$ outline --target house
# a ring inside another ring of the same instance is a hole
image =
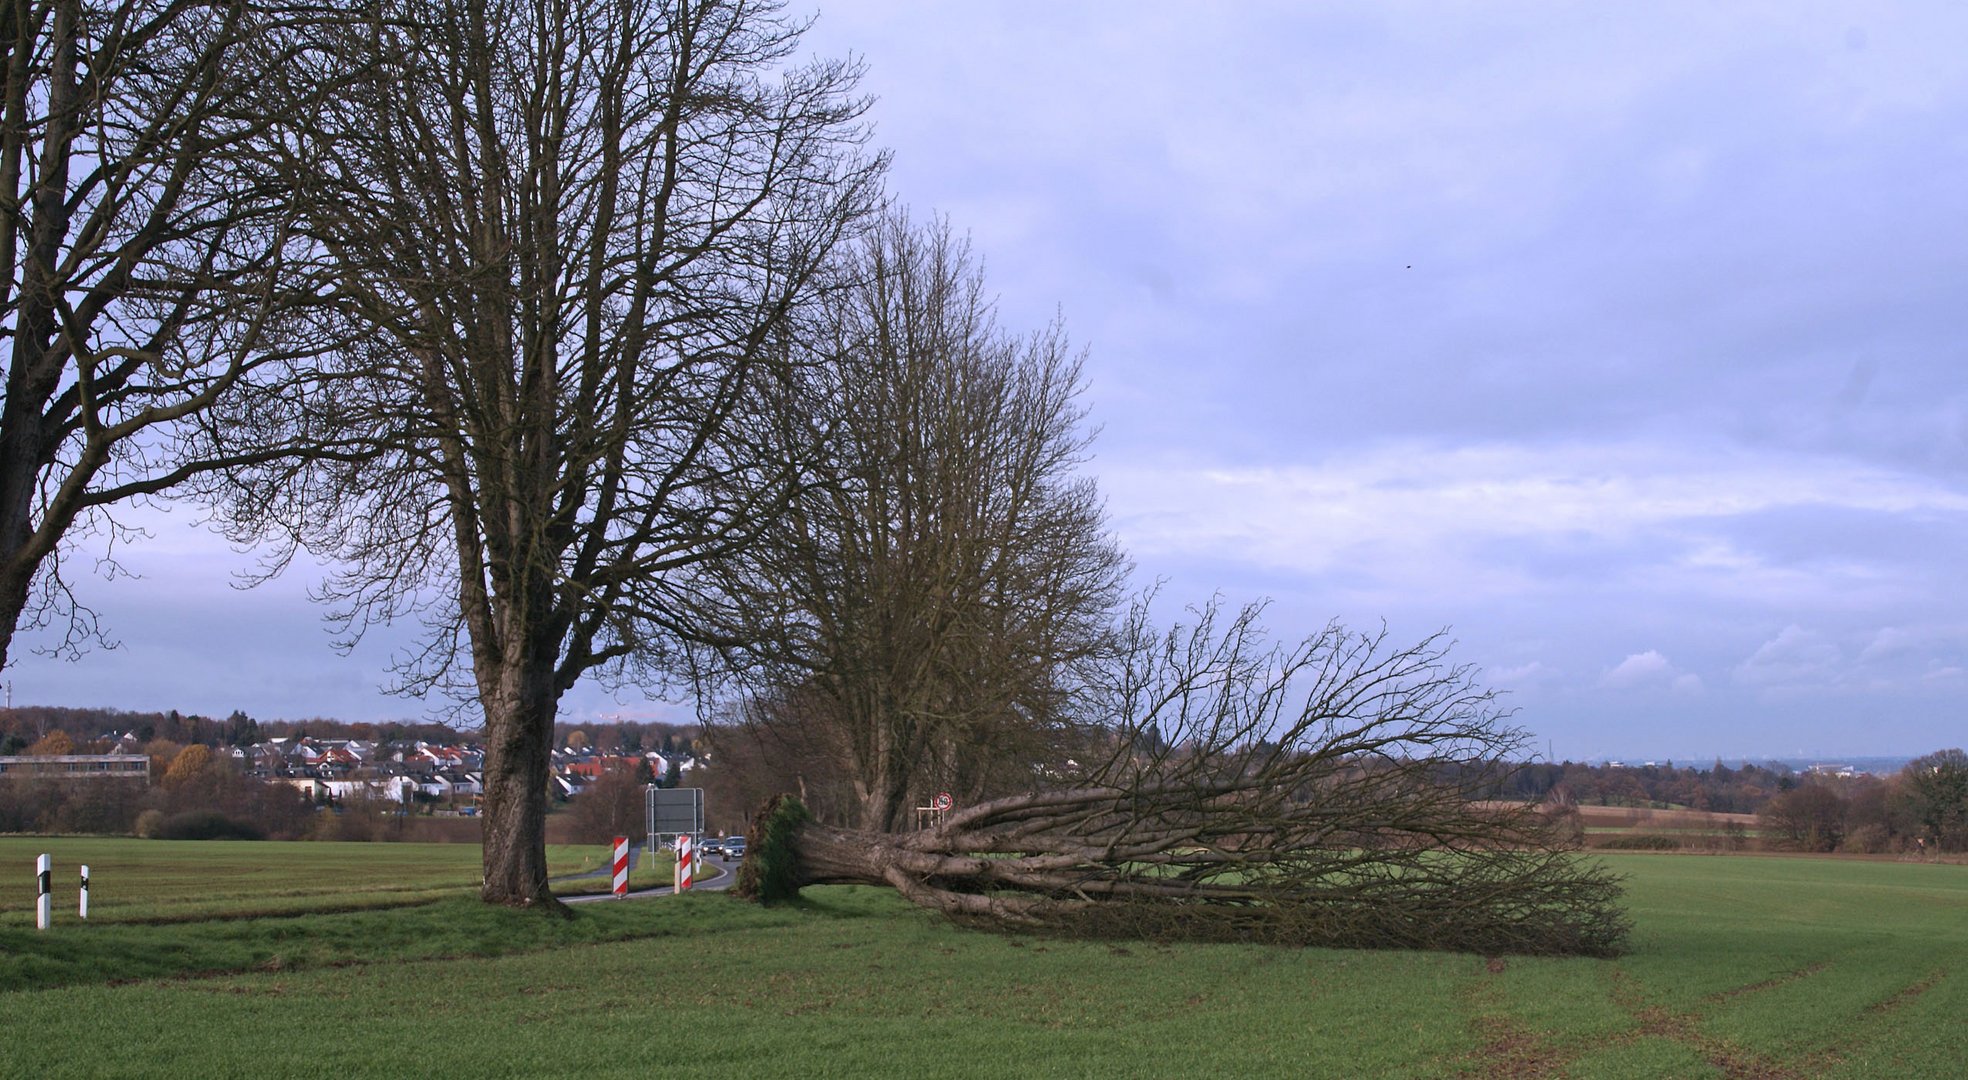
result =
[[[413,800],[417,786],[415,781],[408,777],[399,776],[379,779],[344,780],[330,779],[319,781],[329,801],[334,802],[368,799],[404,804]]]
[[[447,802],[455,799],[455,788],[450,779],[441,772],[429,772],[415,776],[415,796],[421,800],[440,802]]]
[[[483,795],[484,790],[482,774],[461,769],[444,770],[442,774],[451,785],[452,797],[459,800],[475,799]]]
[[[635,769],[641,765],[643,759],[632,756],[604,755],[595,754],[575,759],[565,764],[565,771],[585,778],[590,781],[599,779],[605,773],[619,769]]]

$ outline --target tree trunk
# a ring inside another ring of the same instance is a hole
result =
[[[17,628],[26,606],[32,584],[33,569],[29,568],[15,569],[22,560],[14,558],[11,551],[0,551],[0,560],[4,560],[6,567],[0,574],[0,668],[6,668]]]
[[[1242,817],[1234,802],[1210,807],[1197,790],[1080,788],[1009,797],[968,808],[931,830],[881,834],[818,824],[792,796],[776,796],[755,817],[734,894],[765,903],[790,898],[807,885],[862,884],[892,887],[910,902],[971,925],[1077,937],[1239,942],[1294,946],[1441,949],[1486,954],[1615,956],[1623,950],[1628,925],[1617,907],[1618,879],[1554,846],[1529,809],[1472,805],[1446,833],[1434,828],[1377,837],[1349,831],[1347,847],[1295,848],[1244,830],[1254,823],[1226,820],[1235,837],[1214,834],[1209,818]],[[1181,826],[1155,805],[1172,797],[1190,804]],[[1381,808],[1399,814],[1405,807],[1390,802]]]
[[[542,907],[565,910],[549,889],[545,845],[545,823],[549,798],[550,758],[556,703],[552,670],[509,670],[499,681],[499,693],[485,703],[487,750],[485,763],[482,900],[514,907]]]
[[[906,801],[906,790],[892,778],[882,775],[874,785],[857,784],[860,806],[858,826],[863,831],[877,834],[899,832],[905,827]]]

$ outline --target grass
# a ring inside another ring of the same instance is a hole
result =
[[[32,868],[38,853],[51,854],[57,913],[74,916],[81,864],[91,866],[91,923],[192,921],[217,917],[238,918],[396,907],[433,901],[476,890],[481,876],[481,853],[476,845],[342,842],[170,841],[99,837],[0,837],[0,929],[33,925],[34,883]],[[548,848],[549,875],[557,877],[599,868],[610,856],[602,845],[553,845]],[[661,854],[653,859],[645,856],[630,879],[633,888],[669,884],[671,861]],[[608,880],[599,878],[558,887],[563,894],[608,891]]]
[[[1616,961],[1067,941],[966,932],[874,888],[809,889],[801,903],[763,910],[714,894],[582,906],[572,921],[489,909],[459,894],[410,907],[172,923],[64,924],[44,935],[0,917],[0,995],[0,1059],[9,1075],[351,1076],[641,1074],[663,1069],[756,1076],[1171,1076],[1203,1069],[1229,1076],[1952,1076],[1967,1057],[1968,867],[1795,858],[1655,855],[1607,857],[1628,879],[1635,949]],[[227,854],[206,843],[177,853],[184,863]]]

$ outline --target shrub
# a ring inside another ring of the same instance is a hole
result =
[[[257,840],[265,838],[263,832],[253,823],[236,820],[216,811],[206,810],[193,810],[172,815],[161,822],[156,833],[157,839],[194,840],[233,839]]]
[[[1898,851],[1901,845],[1885,826],[1877,824],[1868,824],[1853,829],[1843,840],[1840,851],[1870,854],[1880,854]]]
[[[150,839],[158,839],[166,817],[161,810],[151,808],[143,811],[137,816],[133,829],[134,834],[139,838]]]
[[[1641,833],[1606,837],[1596,845],[1599,849],[1610,850],[1666,851],[1677,851],[1683,849],[1681,839],[1669,835]]]

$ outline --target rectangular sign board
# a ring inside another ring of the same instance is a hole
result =
[[[663,789],[652,785],[646,788],[648,831],[652,838],[686,833],[696,836],[702,834],[704,827],[704,801],[702,788],[679,788]]]

